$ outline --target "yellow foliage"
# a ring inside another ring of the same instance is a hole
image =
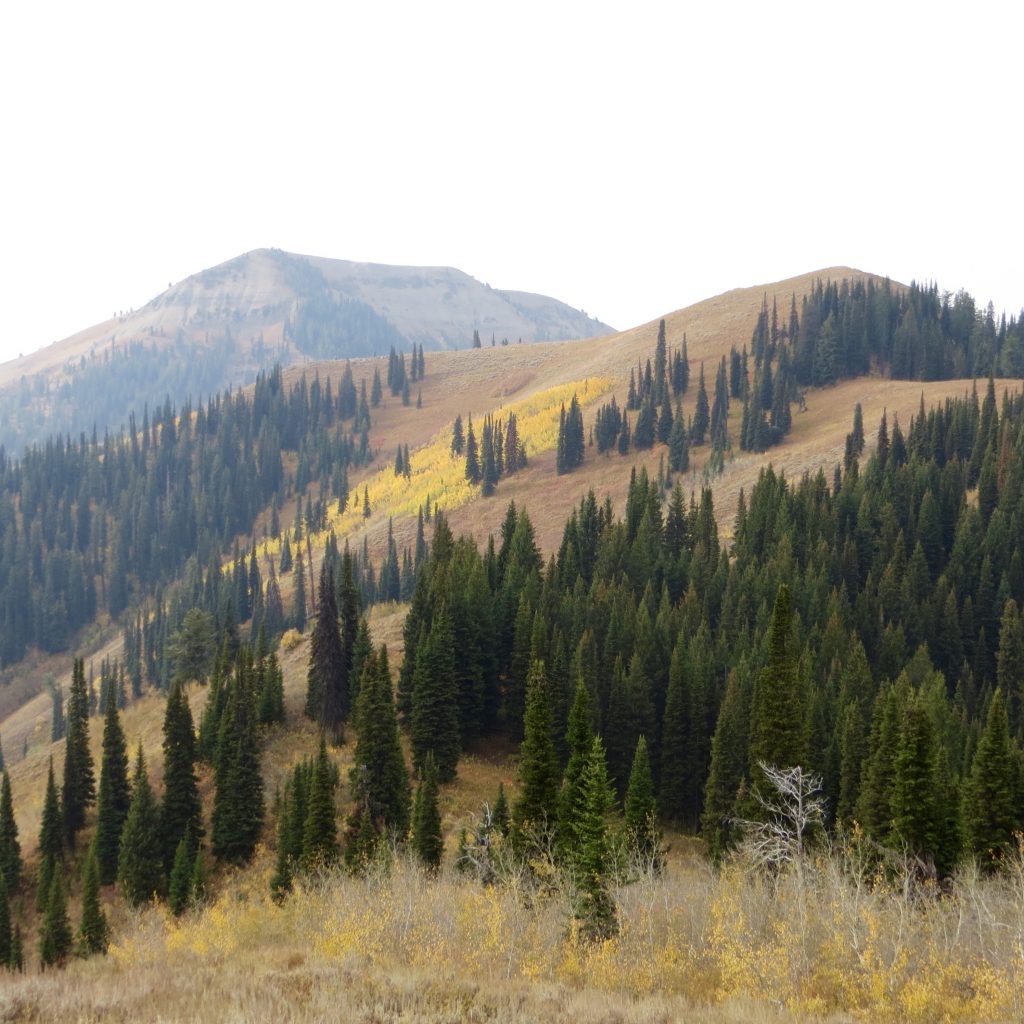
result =
[[[596,945],[582,940],[557,892],[527,894],[513,886],[483,887],[452,873],[433,880],[400,855],[387,873],[365,879],[332,874],[298,889],[279,906],[268,897],[266,876],[232,884],[212,905],[177,922],[158,907],[143,914],[131,935],[110,949],[120,968],[163,967],[186,971],[188,963],[235,965],[259,958],[262,949],[295,950],[313,963],[387,972],[411,970],[433,987],[431,1001],[457,1012],[461,986],[500,982],[559,983],[571,989],[634,998],[676,998],[704,1006],[732,1002],[774,1007],[804,1022],[836,1016],[876,1024],[965,1024],[1020,1019],[1024,1008],[1024,961],[1004,925],[983,924],[986,955],[978,953],[978,934],[965,927],[956,898],[912,895],[882,886],[853,887],[838,874],[767,878],[733,863],[717,873],[684,868],[619,890],[619,935]],[[1022,909],[1005,891],[991,894],[989,906],[999,898],[1003,920],[1016,920]]]
[[[452,429],[450,425],[421,447],[410,450],[410,476],[396,475],[391,464],[372,474],[353,489],[345,512],[338,516],[335,504],[334,513],[328,516],[326,532],[332,530],[340,537],[358,530],[363,523],[363,496],[365,487],[372,514],[384,512],[391,516],[413,515],[428,501],[448,512],[466,504],[478,496],[480,490],[465,478],[465,459],[451,453]],[[614,386],[612,379],[593,377],[551,388],[493,411],[494,418],[507,424],[509,413],[516,414],[519,440],[524,444],[528,458],[556,447],[561,406],[570,404],[574,393],[583,407],[593,403],[611,391]],[[473,424],[479,445],[484,415],[478,413]],[[265,553],[279,553],[280,541],[268,540],[264,546]]]

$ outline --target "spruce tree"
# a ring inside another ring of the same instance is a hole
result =
[[[705,794],[702,829],[711,857],[717,861],[726,851],[734,837],[732,822],[738,795],[747,772],[746,750],[749,694],[738,672],[731,672],[726,686],[726,690],[712,740],[710,764]]]
[[[570,859],[573,847],[574,824],[582,813],[582,779],[584,767],[590,755],[593,739],[591,701],[584,679],[578,678],[572,706],[570,710],[566,737],[569,755],[559,796],[556,838],[556,849],[563,859]]]
[[[322,725],[332,743],[340,744],[344,737],[344,722],[347,717],[349,696],[345,654],[339,624],[333,573],[325,558],[321,571],[316,621],[311,635],[307,685],[306,714]]]
[[[325,738],[321,736],[320,746],[314,762],[310,782],[306,817],[303,828],[302,863],[306,870],[313,870],[333,864],[337,859],[339,851],[334,798],[334,772],[328,756]]]
[[[190,900],[194,856],[193,851],[198,846],[193,840],[189,831],[181,836],[176,849],[168,885],[168,907],[174,916],[180,916],[188,907]]]
[[[480,483],[481,474],[476,437],[473,428],[472,419],[470,415],[468,422],[465,445],[466,456],[465,471],[466,479],[474,486]]]
[[[122,831],[118,865],[118,884],[124,898],[133,907],[146,903],[160,890],[163,864],[159,811],[148,778],[141,740],[137,752],[130,808]]]
[[[7,884],[2,871],[0,871],[0,968],[10,968],[12,964],[12,956],[13,936],[10,907]]]
[[[215,795],[211,826],[211,839],[214,856],[229,863],[244,864],[250,859],[261,834],[264,810],[263,786],[260,761],[259,736],[251,669],[243,652],[230,685],[227,703],[221,719],[215,763]]]
[[[555,825],[557,817],[560,775],[552,734],[552,720],[547,678],[543,662],[536,661],[531,664],[527,678],[526,709],[524,719],[524,737],[519,753],[520,795],[514,806],[512,817],[514,834],[521,846],[543,841]]]
[[[933,725],[920,697],[914,695],[903,710],[899,741],[893,763],[892,807],[894,828],[899,839],[916,856],[926,859],[935,859],[940,837],[939,822],[940,807],[937,802],[937,751]]]
[[[439,868],[443,852],[443,841],[441,831],[441,821],[438,803],[438,782],[436,766],[432,752],[427,755],[422,779],[417,789],[413,815],[411,845],[416,854],[428,870],[435,871]]]
[[[39,884],[37,894],[37,909],[43,911],[49,895],[51,882],[64,851],[62,817],[59,798],[55,781],[51,755],[49,766],[38,844],[40,864]]]
[[[5,770],[0,781],[0,872],[4,877],[7,893],[12,896],[17,890],[20,884],[22,864],[18,831],[13,809],[12,791],[8,772]]]
[[[195,767],[195,736],[191,712],[186,693],[180,684],[174,684],[168,697],[163,726],[164,774],[164,795],[161,807],[161,828],[165,871],[169,872],[173,864],[178,844],[187,831],[192,832],[193,846],[203,837],[202,810]]]
[[[92,757],[88,737],[89,700],[84,669],[84,659],[76,658],[73,665],[72,678],[68,701],[66,746],[62,795],[63,824],[65,840],[69,848],[73,848],[76,834],[84,824],[86,808],[94,801],[96,796]]]
[[[405,836],[409,827],[410,790],[408,774],[400,741],[385,647],[381,648],[380,658],[373,654],[364,663],[356,710],[357,740],[350,779],[353,796],[358,803],[369,810],[374,820],[397,836]]]
[[[979,741],[964,790],[963,809],[964,829],[967,850],[987,867],[995,866],[1014,846],[1014,835],[1021,827],[1021,814],[1018,809],[1015,790],[1016,766],[1010,739],[1008,718],[1002,690],[997,689],[990,703],[983,732]]]
[[[804,764],[806,757],[806,712],[801,688],[796,671],[796,656],[792,649],[792,603],[788,585],[782,583],[778,590],[772,617],[765,642],[765,663],[755,686],[752,705],[749,759],[755,778],[759,778],[758,763],[777,768],[791,767]]]
[[[626,830],[631,849],[642,865],[657,866],[659,838],[656,822],[656,807],[653,782],[646,738],[642,735],[638,741],[632,764],[624,806]]]
[[[703,364],[701,364],[699,374],[698,390],[695,409],[690,428],[690,440],[695,444],[700,445],[704,443],[710,424],[710,418],[709,405],[704,376]]]
[[[584,940],[597,942],[612,938],[618,931],[617,912],[610,890],[612,859],[608,835],[607,815],[615,801],[608,778],[603,746],[599,737],[595,737],[581,777],[582,799],[581,813],[575,825],[574,877],[578,891],[573,913]]]
[[[49,886],[44,915],[39,934],[40,960],[43,968],[63,965],[71,953],[73,940],[70,922],[67,913],[67,899],[63,878],[60,872],[54,872]]]
[[[304,633],[307,622],[307,610],[305,588],[305,570],[300,544],[300,549],[295,558],[293,578],[294,595],[293,610],[293,620],[294,628],[300,633]]]
[[[433,751],[440,783],[450,782],[455,776],[461,748],[458,718],[458,694],[455,670],[455,643],[451,617],[447,604],[443,604],[436,612],[426,642],[417,645],[413,684],[410,735],[415,772],[422,776],[428,752]]]
[[[100,874],[95,842],[91,848],[84,867],[83,879],[81,919],[78,934],[78,953],[84,957],[106,953],[109,939],[109,930],[107,921],[99,899]]]
[[[102,749],[95,844],[100,881],[102,885],[111,885],[116,879],[121,833],[130,806],[131,796],[128,778],[128,761],[125,738],[120,721],[115,691],[112,686],[107,692]]]
[[[259,696],[258,716],[261,724],[270,725],[285,722],[283,674],[278,661],[276,650],[272,650],[266,660],[264,670],[262,687]]]

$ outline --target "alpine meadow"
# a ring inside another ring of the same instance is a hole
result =
[[[1006,1022],[1024,1020],[1024,323],[959,293],[839,267],[720,295],[620,333],[553,298],[491,289],[454,270],[349,264],[259,249],[171,288],[145,307],[0,369],[0,1018],[6,1021],[725,1022]]]

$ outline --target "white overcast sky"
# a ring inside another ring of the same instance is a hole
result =
[[[623,329],[722,291],[838,264],[960,288],[1015,314],[1024,306],[1021,7],[1014,3],[584,3],[217,3],[98,3],[16,3],[0,13],[0,253],[4,306],[0,358],[12,358],[148,300],[172,282],[258,246],[374,262],[455,266],[495,286],[548,293]]]

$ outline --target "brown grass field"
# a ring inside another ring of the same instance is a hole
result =
[[[116,942],[112,957],[73,964],[67,972],[0,978],[0,1021],[580,1021],[584,1022],[995,1021],[1024,1019],[1024,868],[1000,883],[967,878],[945,897],[853,881],[838,869],[839,855],[819,863],[806,889],[740,872],[711,873],[684,837],[672,836],[667,873],[621,889],[622,935],[604,948],[582,948],[569,934],[565,893],[537,902],[515,892],[467,886],[448,873],[429,881],[400,859],[390,877],[325,879],[278,908],[265,897],[274,851],[264,847],[248,872],[214,876],[216,903],[176,925],[158,908],[131,915],[113,898],[107,900]],[[605,339],[427,354],[420,410],[389,397],[374,414],[372,440],[380,460],[351,484],[391,465],[398,443],[415,449],[469,412],[475,420],[555,385],[607,376],[623,405],[630,368],[654,353],[657,321]],[[762,456],[735,451],[712,484],[722,537],[730,537],[738,496],[769,462],[792,478],[821,469],[831,475],[859,400],[870,440],[884,409],[906,426],[924,394],[926,406],[970,390],[970,380],[923,384],[870,377],[809,393],[786,442]],[[589,453],[581,470],[556,477],[553,450],[537,453],[525,471],[500,483],[495,497],[478,498],[447,513],[454,530],[483,540],[499,528],[509,500],[528,509],[544,552],[557,549],[566,517],[590,487],[621,512],[633,464],[657,474],[663,446],[638,457]],[[41,687],[48,672],[68,685],[70,657],[34,657],[0,686],[0,735],[10,771],[23,850],[33,860],[49,756],[60,776],[64,745],[49,743],[50,701]],[[730,347],[747,345],[763,297],[785,309],[819,277],[836,279],[859,272],[837,268],[764,287],[736,290],[665,317],[670,347],[686,333],[694,383],[701,359],[711,388],[716,362]],[[314,750],[315,732],[301,717],[308,654],[305,636],[282,650],[289,724],[269,734],[263,761],[269,808],[292,763]],[[441,795],[450,852],[459,830],[496,792],[499,781],[515,787],[515,759],[509,750],[488,748],[462,760],[458,780]],[[125,710],[123,720],[130,747],[143,741],[153,782],[160,788],[163,697],[151,693]],[[379,606],[371,612],[372,635],[400,663],[404,606]],[[380,557],[390,509],[382,506],[346,538]],[[96,660],[119,653],[120,639],[97,628],[80,652]],[[707,448],[692,451],[692,471],[679,480],[687,491],[701,488]],[[399,546],[413,541],[416,520],[407,516],[393,522]],[[306,376],[339,374],[339,364],[305,366]],[[351,744],[336,753],[344,780],[351,760]],[[197,723],[206,692],[192,687],[192,707]],[[372,376],[371,360],[353,363],[356,378]],[[294,500],[281,509],[282,526],[294,518]],[[92,744],[98,759],[100,721],[94,718]],[[36,964],[34,935],[27,935],[29,960]],[[208,810],[213,781],[202,776]],[[693,384],[682,406],[690,413],[695,391]]]

